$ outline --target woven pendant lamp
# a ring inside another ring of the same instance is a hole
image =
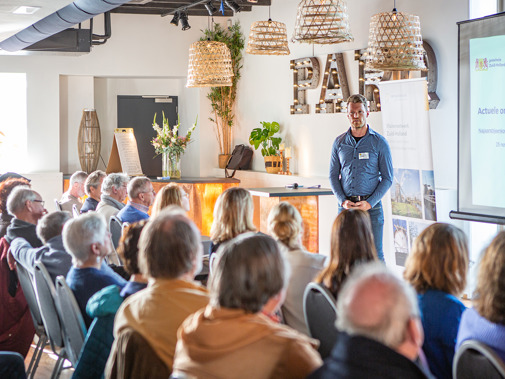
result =
[[[294,42],[298,42],[322,44],[330,44],[353,41],[353,37],[350,31],[347,9],[347,4],[346,0],[302,0],[298,6],[297,15],[294,34],[292,40]]]
[[[233,71],[230,51],[226,44],[221,42],[206,40],[208,41],[197,41],[190,46],[189,55],[188,76],[187,87],[211,87],[232,86]]]
[[[424,51],[419,17],[414,15],[398,12],[395,7],[392,12],[386,12],[377,14],[371,17],[365,70],[381,70],[385,71],[416,70],[426,70],[426,68],[423,56]]]
[[[285,23],[273,21],[269,17],[269,21],[260,21],[254,22],[251,26],[247,49],[246,52],[250,54],[261,55],[288,55],[290,52],[288,45],[286,27]]]

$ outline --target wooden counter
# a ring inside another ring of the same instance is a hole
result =
[[[303,188],[293,189],[281,187],[271,187],[269,188],[252,188],[248,189],[253,197],[254,205],[254,222],[259,231],[266,233],[268,232],[268,226],[267,221],[269,213],[274,206],[282,201],[286,201],[292,204],[300,213],[302,217],[304,230],[302,239],[302,243],[307,250],[311,252],[319,252],[319,196],[330,195],[334,195],[330,189],[320,188]]]

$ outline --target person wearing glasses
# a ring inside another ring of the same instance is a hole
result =
[[[117,216],[120,221],[123,222],[133,223],[139,221],[149,218],[149,213],[148,215],[149,208],[153,203],[156,195],[151,182],[147,177],[136,177],[129,182],[127,187],[129,200],[126,206],[118,212]]]

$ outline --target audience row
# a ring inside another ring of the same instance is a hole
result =
[[[467,309],[459,299],[465,287],[469,262],[467,241],[464,233],[452,224],[434,223],[421,232],[413,244],[402,279],[389,271],[377,258],[368,213],[358,210],[344,210],[336,218],[332,228],[329,257],[307,252],[301,243],[303,224],[299,211],[291,204],[283,202],[273,207],[268,218],[269,236],[258,232],[252,221],[253,203],[248,190],[236,187],[226,190],[217,200],[210,237],[212,242],[209,254],[214,255],[208,289],[194,280],[205,262],[200,233],[195,225],[185,214],[189,209],[188,195],[175,183],[165,187],[156,195],[148,178],[140,177],[131,180],[124,174],[106,174],[98,171],[88,176],[80,171],[72,176],[69,189],[60,202],[62,207],[71,202],[71,210],[85,191],[88,196],[76,218],[63,210],[47,214],[43,200],[24,178],[14,178],[0,184],[1,238],[2,259],[0,275],[4,283],[0,289],[1,315],[0,337],[0,349],[26,354],[34,333],[33,323],[16,276],[16,264],[24,266],[32,275],[35,262],[43,262],[53,280],[59,275],[65,276],[78,304],[88,331],[74,375],[77,379],[104,375],[111,378],[183,375],[194,378],[353,378],[358,377],[451,378],[454,353],[465,340],[476,339],[486,343],[505,359],[505,318],[503,297],[505,290],[505,232],[499,233],[484,252],[480,264],[472,308]],[[311,280],[327,288],[337,308],[336,326],[339,332],[330,356],[323,362],[317,350],[319,342],[309,336],[303,312],[303,291]],[[128,225],[124,230],[118,251],[130,281],[117,274],[105,261],[112,248],[107,219],[114,215]],[[148,346],[155,354],[149,354],[136,346]]]

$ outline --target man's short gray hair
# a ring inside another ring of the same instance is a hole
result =
[[[107,227],[104,216],[95,212],[88,212],[65,223],[63,230],[63,241],[66,251],[72,255],[74,264],[84,262],[89,258],[91,251],[90,246],[95,243],[104,243],[106,237]]]
[[[105,172],[100,170],[99,170],[92,172],[87,178],[85,182],[85,192],[89,197],[90,193],[90,187],[98,188],[99,184],[100,186],[100,181],[107,176]]]
[[[22,185],[14,188],[7,198],[7,212],[14,216],[24,209],[26,201],[31,201],[36,200],[37,196],[36,192],[31,189],[27,186]]]
[[[405,340],[409,318],[420,316],[416,295],[412,287],[389,271],[383,263],[373,262],[364,264],[356,268],[344,283],[337,300],[337,316],[336,325],[338,329],[352,335],[361,335],[380,342],[394,350]]]
[[[56,211],[45,215],[39,220],[36,227],[36,231],[37,235],[45,245],[52,238],[62,234],[62,229],[65,223],[72,218],[71,212],[63,211]]]
[[[147,187],[148,185],[151,181],[146,177],[140,176],[142,177],[136,177],[131,180],[128,184],[128,189],[127,187],[128,195],[129,199],[133,199],[138,197],[139,194],[143,192],[147,192],[148,188]]]
[[[70,182],[69,184],[71,188],[75,183],[84,183],[86,180],[88,176],[88,175],[86,172],[82,171],[76,171],[70,178]]]
[[[123,173],[110,173],[104,180],[102,184],[102,192],[106,195],[111,195],[112,191],[112,188],[115,188],[117,190],[129,182],[129,176]]]

